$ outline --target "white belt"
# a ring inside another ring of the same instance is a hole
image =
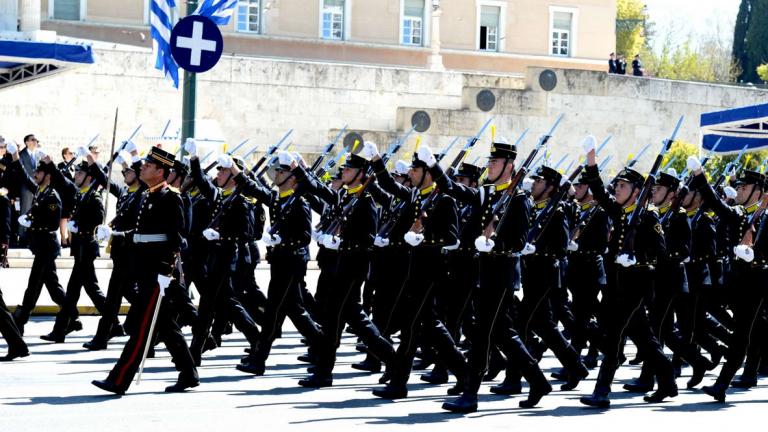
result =
[[[163,242],[168,240],[167,234],[134,234],[133,239],[134,243],[150,243]]]
[[[113,231],[112,234],[113,236],[118,237],[125,237],[130,234],[133,230],[128,230],[130,231]]]

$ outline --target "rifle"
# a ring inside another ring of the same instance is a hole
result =
[[[449,177],[453,176],[456,169],[462,161],[471,150],[491,123],[493,120],[493,118],[489,118],[480,129],[476,135],[468,139],[466,144],[459,152],[446,170],[445,174]],[[525,131],[523,135],[524,137]]]
[[[537,143],[513,177],[505,195],[497,201],[493,208],[493,216],[484,230],[483,235],[488,240],[497,235],[507,218],[509,205],[513,196],[516,192],[518,187],[527,174],[530,166],[537,154],[547,143],[560,123],[564,115],[560,114],[556,119],[548,132],[540,137]]]
[[[693,181],[693,177],[690,177],[677,193],[674,200],[673,200],[669,210],[665,213],[660,222],[663,227],[667,227],[672,215],[677,213],[681,207],[682,203],[689,191],[691,182]],[[700,161],[702,167],[704,167],[716,150],[723,138],[720,138],[712,148]],[[687,167],[686,170],[679,176],[681,179],[686,177],[687,171]]]
[[[663,146],[645,180],[637,200],[635,208],[630,215],[627,224],[624,240],[621,251],[619,255],[626,255],[632,264],[636,262],[634,255],[634,243],[638,225],[647,210],[646,207],[651,195],[652,186],[655,182],[655,177],[661,165],[662,160],[671,147],[681,126],[684,116],[681,116],[670,138],[664,141]]]
[[[739,166],[741,158],[743,157],[749,145],[745,145],[734,160],[728,163],[721,172],[713,185],[713,190],[717,191],[722,185],[725,181],[727,175],[734,167]],[[700,218],[704,213],[704,208],[700,207],[692,219],[692,225],[695,225]]]
[[[290,129],[277,143],[270,147],[267,151],[257,162],[249,171],[254,172],[260,168],[269,159],[270,162],[261,170],[257,172],[256,176],[257,178],[262,176],[274,161],[276,157],[275,153],[289,144],[287,141],[288,137],[292,134],[293,130],[294,129]]]
[[[246,139],[243,141],[234,148],[233,149],[226,152],[227,155],[232,155],[239,149],[249,141],[249,139]],[[215,161],[211,163],[202,171],[206,174],[215,167],[218,163],[219,162]],[[212,150],[209,154],[213,152]]]
[[[313,172],[317,170],[324,159],[328,155],[338,142],[343,134],[347,130],[347,125],[344,126],[339,132],[333,141],[328,144],[321,154],[315,161],[310,168],[309,171]]]
[[[104,213],[102,221],[102,225],[106,224],[106,220],[109,207],[109,203],[110,195],[109,190],[112,172],[112,160],[108,165],[108,169],[106,183],[105,188],[107,189],[107,193],[105,198],[104,209]],[[115,146],[116,135],[116,131],[118,116],[119,107],[116,107],[112,138],[110,154],[114,154]]]

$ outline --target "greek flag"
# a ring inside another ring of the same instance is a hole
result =
[[[237,4],[237,0],[203,0],[193,14],[204,16],[212,20],[216,24],[220,26],[227,25],[232,17],[235,7]]]
[[[173,15],[176,7],[175,0],[151,0],[150,10],[151,14],[151,36],[153,40],[153,51],[156,56],[155,68],[162,71],[166,78],[171,78],[176,89],[179,85],[179,68],[171,54],[170,43],[171,33],[175,19]]]

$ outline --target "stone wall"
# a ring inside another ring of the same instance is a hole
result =
[[[768,91],[726,86],[609,75],[599,72],[553,69],[558,82],[551,91],[544,91],[539,84],[540,68],[529,68],[525,77],[454,72],[433,72],[425,70],[236,57],[225,57],[212,72],[198,76],[198,118],[206,120],[197,135],[213,139],[222,138],[232,144],[247,138],[265,148],[290,128],[294,128],[295,150],[308,153],[316,151],[344,125],[383,145],[409,128],[413,112],[424,109],[431,117],[431,127],[425,140],[439,148],[457,135],[469,136],[493,114],[498,133],[512,139],[526,127],[531,131],[522,147],[525,152],[559,113],[566,117],[551,144],[556,159],[578,143],[579,138],[589,132],[599,137],[614,134],[613,143],[607,153],[621,158],[645,144],[658,143],[670,133],[679,114],[687,116],[680,137],[688,142],[698,142],[698,115],[708,111],[764,102],[768,99]],[[133,47],[96,45],[96,64],[0,90],[0,135],[20,141],[25,133],[36,133],[50,151],[86,142],[94,133],[100,133],[99,144],[108,147],[115,107],[120,106],[118,139],[143,123],[139,142],[146,146],[154,142],[168,119],[174,119],[170,131],[178,130],[181,111],[181,95],[153,69],[154,60],[148,50]],[[480,111],[475,100],[478,92],[487,88],[495,94],[495,105],[490,112]]]

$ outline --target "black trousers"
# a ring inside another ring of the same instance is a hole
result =
[[[66,331],[70,323],[79,318],[79,312],[77,306],[81,293],[81,289],[84,289],[86,293],[91,300],[100,315],[103,314],[106,302],[106,297],[99,287],[94,265],[96,255],[92,253],[88,253],[93,245],[83,242],[73,242],[72,251],[74,258],[74,263],[71,275],[67,285],[65,301],[61,309],[57,315],[53,331],[54,334],[63,335]]]
[[[644,302],[653,290],[654,282],[654,268],[642,267],[619,268],[612,266],[608,273],[611,279],[607,288],[605,318],[601,324],[604,337],[601,350],[604,354],[595,386],[595,393],[607,395],[611,390],[611,385],[619,364],[619,358],[625,335],[629,336],[635,343],[638,350],[644,352],[644,361],[648,362],[653,371],[660,390],[669,390],[676,387],[672,363],[664,353],[661,345],[653,332],[644,307]]]
[[[768,299],[768,288],[765,283],[768,277],[768,270],[753,268],[747,264],[740,262],[733,262],[730,277],[726,283],[730,288],[732,295],[731,307],[733,311],[734,332],[726,354],[726,360],[716,381],[716,385],[727,388],[742,365],[746,356],[748,347],[753,343],[755,323],[758,321],[760,312]]]
[[[157,280],[157,273],[150,270],[156,263],[142,261],[137,264],[136,277],[138,285],[138,293],[135,303],[131,305],[128,315],[137,325],[123,349],[118,361],[110,372],[107,379],[119,389],[127,391],[140,365],[146,345],[157,338],[164,342],[178,370],[183,374],[196,374],[195,366],[184,336],[175,320],[175,314],[170,312],[165,299],[160,297],[160,292]],[[160,308],[154,334],[149,333],[154,312],[158,301],[162,301]]]
[[[570,256],[566,277],[567,285],[572,297],[572,310],[574,318],[574,324],[571,330],[571,343],[578,352],[588,345],[597,347],[600,343],[599,324],[599,305],[598,294],[605,288],[606,281],[602,258],[598,257],[594,258],[588,257]]]
[[[406,282],[403,297],[396,307],[395,313],[401,321],[400,343],[388,370],[391,374],[393,385],[405,385],[409,378],[418,342],[422,342],[434,350],[439,362],[444,365],[461,380],[466,374],[466,363],[463,355],[456,345],[452,336],[436,313],[434,297],[439,283],[444,280],[445,265],[439,248],[431,247],[417,247],[412,252],[409,278]]]
[[[0,290],[0,333],[7,343],[9,353],[23,353],[28,351],[27,345],[23,340],[19,329],[16,324],[3,299],[2,290]]]
[[[320,303],[323,307],[321,315],[321,323],[324,335],[322,342],[318,345],[310,347],[317,356],[317,371],[319,375],[330,376],[334,367],[337,349],[340,345],[341,337],[345,324],[348,324],[367,346],[369,352],[380,360],[389,363],[395,354],[392,346],[381,334],[379,330],[364,311],[361,304],[361,287],[368,274],[369,260],[366,252],[338,252],[335,267],[328,269],[333,273],[325,274],[333,281],[326,288]]]
[[[518,370],[530,383],[544,379],[536,361],[530,354],[512,325],[514,319],[506,313],[512,303],[511,298],[519,280],[519,265],[518,258],[498,255],[480,254],[479,261],[479,286],[474,304],[476,319],[471,348],[468,355],[468,372],[464,394],[468,396],[476,396],[488,367],[490,352],[493,342],[498,342],[508,358],[511,370]]]
[[[15,310],[14,317],[18,325],[23,328],[24,324],[26,324],[32,311],[36,305],[42,290],[44,284],[52,300],[61,307],[64,305],[66,295],[59,281],[55,261],[57,256],[53,255],[36,254],[34,257],[27,288],[24,294],[22,305]]]
[[[411,252],[407,247],[385,247],[374,249],[371,265],[371,273],[366,285],[376,286],[373,290],[372,321],[385,337],[389,337],[401,327],[401,322],[395,314],[396,306],[402,298],[407,280],[410,272]]]
[[[118,317],[123,298],[127,299],[129,303],[133,304],[136,299],[136,285],[132,263],[132,258],[124,247],[119,246],[116,251],[113,244],[112,255],[112,260],[113,266],[109,281],[107,293],[96,333],[93,339],[99,342],[108,340],[113,326],[119,324]]]
[[[574,371],[580,368],[580,356],[560,332],[554,319],[554,313],[552,305],[552,297],[559,295],[560,288],[559,277],[559,266],[557,260],[544,257],[531,256],[523,258],[523,298],[521,306],[521,334],[526,345],[530,345],[530,335],[536,333],[553,352],[560,362],[566,369]]]
[[[311,317],[304,307],[301,292],[301,287],[307,270],[307,256],[300,254],[273,252],[270,256],[270,279],[262,328],[257,350],[251,355],[255,360],[263,363],[268,357],[274,342],[279,335],[286,317],[290,319],[300,333],[307,341],[310,346],[316,346],[323,343],[323,333],[318,325]]]
[[[254,321],[246,311],[236,296],[232,283],[237,257],[237,245],[230,243],[211,244],[207,268],[207,274],[203,283],[204,288],[201,293],[201,297],[198,312],[198,320],[193,327],[193,338],[190,349],[197,360],[201,355],[206,341],[211,332],[214,319],[218,318],[225,322],[231,321],[245,336],[253,348],[257,346],[259,335],[259,331]]]

